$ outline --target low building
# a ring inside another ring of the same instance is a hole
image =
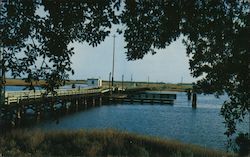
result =
[[[92,79],[87,79],[87,85],[91,87],[102,87],[102,80],[100,79],[90,78]]]

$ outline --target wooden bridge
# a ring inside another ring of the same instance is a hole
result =
[[[176,98],[176,94],[168,94],[150,93],[142,92],[142,89],[137,90],[119,91],[115,91],[111,93],[109,89],[59,89],[52,93],[48,93],[44,90],[28,91],[11,91],[5,92],[5,102],[0,107],[0,118],[14,126],[21,125],[21,122],[26,119],[29,115],[33,116],[33,119],[38,120],[44,117],[49,114],[64,114],[70,112],[75,112],[79,110],[83,110],[92,107],[99,106],[106,103],[125,102],[133,103],[135,102],[144,103],[148,103],[155,104],[153,103],[169,104],[173,104]]]
[[[45,90],[27,91],[11,91],[5,92],[5,101],[4,105],[9,105],[18,104],[22,102],[23,101],[27,100],[29,101],[42,99],[47,98],[52,98],[57,97],[55,98],[63,97],[79,95],[97,94],[106,93],[110,90],[106,89],[104,90],[100,89],[59,89],[54,91],[56,92],[54,93],[47,93],[47,95]]]
[[[143,104],[147,103],[154,104],[168,104],[173,105],[176,98],[176,94],[161,93],[143,92],[136,92],[138,93],[134,93],[120,94],[114,95],[110,97],[114,102],[118,102],[123,103],[123,102],[127,103],[131,103],[131,104],[135,103],[139,103]]]
[[[21,121],[30,114],[37,120],[41,119],[43,117],[48,114],[52,114],[61,112],[65,113],[72,112],[85,109],[96,106],[102,105],[103,101],[105,102],[107,100],[103,100],[108,96],[104,96],[109,93],[109,89],[59,89],[52,93],[48,93],[44,90],[28,91],[13,91],[5,92],[5,102],[1,105],[0,118],[5,121],[8,122],[12,125],[20,125]],[[30,113],[27,112],[30,111]]]

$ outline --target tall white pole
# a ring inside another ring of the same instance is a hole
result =
[[[149,75],[148,77],[148,87],[149,85]]]
[[[114,85],[114,64],[115,60],[114,62],[115,54],[115,37],[116,37],[114,33],[113,38],[114,38],[113,41],[113,56],[112,69],[112,88]]]

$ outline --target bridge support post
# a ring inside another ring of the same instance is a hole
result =
[[[67,115],[69,111],[69,106],[66,104],[68,103],[65,104],[66,110]]]
[[[21,107],[21,113],[22,117],[25,116],[26,112],[26,109],[24,105],[22,103],[20,109]]]
[[[198,94],[194,93],[192,95],[192,108],[195,108],[193,109],[197,108],[197,95]]]
[[[12,116],[10,122],[11,127],[14,128],[16,125],[16,121],[13,115],[10,116]],[[8,122],[9,124],[9,121]]]
[[[95,107],[95,97],[93,97],[93,101],[92,106]]]
[[[85,97],[84,100],[84,109],[87,109],[88,105],[87,101],[87,97]]]
[[[189,89],[187,92],[188,99],[190,102],[191,98],[191,91]]]
[[[196,91],[197,87],[195,83],[193,83],[192,96],[192,108],[194,108],[194,110],[197,106],[197,96]]]
[[[21,109],[19,106],[16,111],[16,119],[15,126],[20,126],[21,124]]]
[[[63,113],[64,111],[66,115],[68,113],[68,109],[67,104],[63,99],[62,101],[62,105]]]
[[[75,107],[76,113],[78,111],[79,105],[79,101],[80,100],[76,99],[75,103]]]
[[[35,111],[36,121],[39,122],[41,118],[41,106],[37,105],[39,106],[35,106],[34,109]]]
[[[64,100],[67,102],[65,102],[66,104],[66,108],[68,114],[70,112],[71,102],[68,100]]]
[[[102,97],[100,95],[99,100],[99,106],[103,105],[102,104]]]
[[[83,98],[81,95],[79,98],[79,109],[82,110],[83,108],[83,103],[84,105],[83,101],[84,103]]]
[[[37,111],[36,112],[36,121],[39,122],[41,118],[41,114],[39,110]]]

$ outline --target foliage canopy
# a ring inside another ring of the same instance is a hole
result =
[[[23,75],[27,76],[26,81],[30,82],[33,80],[45,79],[48,84],[46,87],[50,92],[64,83],[63,82],[68,76],[68,72],[72,72],[70,58],[74,53],[73,48],[68,47],[69,43],[74,42],[86,42],[93,46],[97,46],[101,42],[109,35],[112,24],[117,24],[121,23],[126,26],[123,33],[126,43],[126,52],[128,60],[142,59],[146,53],[156,53],[154,49],[164,48],[183,35],[187,53],[190,57],[190,69],[193,76],[196,77],[203,76],[203,79],[197,82],[200,91],[212,93],[219,95],[225,92],[229,95],[230,101],[224,103],[221,112],[224,116],[228,129],[226,134],[230,136],[236,131],[236,122],[243,120],[245,115],[250,112],[250,96],[249,92],[250,86],[250,67],[249,63],[250,53],[250,5],[248,1],[240,0],[224,0],[220,1],[208,0],[166,0],[158,1],[126,0],[122,2],[119,0],[108,0],[104,1],[92,0],[77,0],[69,1],[63,0],[59,1],[49,0],[20,0],[10,1],[1,5],[0,37],[3,50],[3,61],[1,68],[5,71],[11,71],[13,77],[18,77]],[[39,14],[39,10],[44,10],[46,14]]]
[[[217,96],[226,92],[231,100],[224,103],[221,112],[225,119],[225,123],[228,129],[226,133],[229,136],[236,132],[236,123],[243,120],[246,114],[250,112],[250,61],[249,63],[250,55],[250,6],[249,2],[240,0],[236,1],[225,0],[223,1],[213,1],[197,0],[189,1],[185,0],[171,1],[133,1],[127,0],[124,11],[121,17],[121,21],[127,25],[124,35],[127,45],[127,56],[129,60],[140,59],[149,52],[155,53],[154,48],[164,48],[172,42],[176,40],[182,34],[184,37],[184,43],[186,47],[187,54],[191,57],[190,62],[190,69],[193,76],[198,77],[203,76],[203,79],[197,82],[199,90],[204,93],[215,93]]]

